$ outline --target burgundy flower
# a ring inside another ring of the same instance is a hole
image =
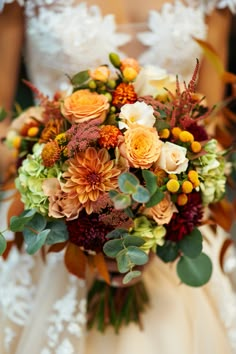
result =
[[[107,234],[115,228],[110,225],[106,225],[99,220],[99,215],[94,213],[88,215],[84,212],[81,212],[78,219],[67,221],[67,227],[69,234],[69,240],[73,243],[87,250],[92,250],[96,252],[102,251],[103,244],[105,243]]]
[[[204,127],[202,126],[200,126],[196,123],[192,123],[192,124],[188,126],[187,130],[191,133],[193,134],[194,138],[195,141],[199,141],[199,142],[208,140],[208,135]]]
[[[169,224],[165,226],[167,230],[166,238],[172,241],[178,242],[179,241],[192,232],[195,226],[200,226],[203,213],[202,203],[200,193],[194,192],[188,195],[188,203],[183,206],[178,206],[178,213],[174,213],[171,220]]]

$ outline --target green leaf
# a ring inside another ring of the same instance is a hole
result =
[[[165,262],[171,262],[175,260],[178,256],[178,248],[176,243],[170,241],[166,241],[163,246],[157,246],[156,251],[157,256],[158,256]]]
[[[73,76],[71,80],[72,85],[79,86],[83,84],[90,78],[89,73],[89,71],[87,70],[83,71],[82,71]]]
[[[126,194],[119,194],[113,198],[112,199],[112,200],[114,204],[115,209],[120,210],[121,210],[125,209],[131,205],[132,201],[130,196]]]
[[[28,238],[27,239],[27,247],[26,249],[27,253],[31,255],[37,252],[45,243],[47,237],[50,231],[51,230],[47,229],[42,231],[36,235],[34,234],[32,237]]]
[[[68,240],[68,231],[65,222],[62,220],[54,220],[56,221],[49,222],[47,223],[46,228],[50,230],[50,232],[47,237],[46,242],[46,244],[52,245],[52,244],[64,242]]]
[[[129,235],[125,237],[123,242],[126,247],[131,246],[135,246],[139,247],[143,245],[145,242],[141,237]]]
[[[125,193],[133,193],[136,191],[136,187],[139,186],[140,183],[138,179],[135,175],[128,172],[125,172],[120,175],[118,179],[118,182],[120,190]]]
[[[142,175],[146,183],[146,187],[148,190],[151,196],[155,193],[158,187],[157,184],[157,176],[152,172],[148,170],[143,170],[142,173]]]
[[[24,228],[27,223],[32,219],[36,212],[36,210],[34,209],[29,209],[31,210],[26,210],[19,216],[15,216],[11,217],[10,222],[10,230],[14,232],[21,231],[23,231]]]
[[[135,246],[129,246],[127,249],[127,254],[129,257],[132,263],[136,264],[137,265],[143,265],[147,263],[148,261],[148,255],[142,250]]]
[[[110,239],[114,239],[121,238],[130,234],[128,232],[126,229],[118,228],[110,232],[106,235],[106,238]]]
[[[182,282],[190,286],[197,287],[201,286],[207,283],[209,280],[211,276],[212,272],[212,264],[210,259],[206,254],[202,253],[197,257],[195,258],[189,258],[185,256],[182,256],[178,262],[177,267],[177,271],[178,275]]]
[[[116,190],[113,190],[109,191],[109,197],[112,199],[119,194]]]
[[[114,239],[109,241],[108,241],[104,244],[103,249],[104,253],[109,257],[114,258],[118,255],[118,253],[124,249],[123,242],[123,240],[121,239]]]
[[[202,249],[202,235],[200,231],[196,228],[190,233],[190,234],[186,236],[178,243],[179,247],[186,256],[190,258],[194,258],[198,256],[201,253]]]
[[[7,114],[6,110],[2,107],[0,107],[0,122],[4,120],[6,118]]]
[[[7,245],[6,240],[3,235],[4,234],[0,233],[0,256],[3,254],[6,249]]]
[[[29,228],[38,232],[42,231],[45,227],[47,222],[45,218],[45,217],[38,213],[36,213],[30,221],[29,221],[25,224],[25,228]]]
[[[122,279],[123,284],[127,284],[128,283],[132,280],[140,276],[141,276],[141,271],[135,270],[136,271],[131,271],[124,276],[123,281]]]
[[[136,192],[132,194],[132,198],[135,199],[133,200],[139,203],[144,203],[148,202],[150,198],[150,194],[148,190],[149,189],[144,188],[144,187],[140,185],[136,188]]]
[[[147,208],[157,205],[164,197],[164,193],[158,188],[155,193],[151,196],[150,200],[146,203],[146,207],[149,207]]]
[[[128,250],[124,249],[123,250],[119,252],[116,258],[117,259],[117,263],[118,269],[120,273],[124,273],[128,272],[131,266],[129,257],[127,255],[127,251]]]

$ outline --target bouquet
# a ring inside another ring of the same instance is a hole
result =
[[[199,228],[206,220],[205,210],[208,205],[216,203],[224,196],[226,179],[224,153],[217,150],[217,141],[207,134],[203,121],[213,112],[207,108],[203,97],[195,92],[199,64],[197,63],[193,76],[188,85],[166,74],[155,78],[133,58],[121,59],[116,53],[110,53],[111,67],[104,65],[92,70],[83,71],[70,78],[72,89],[68,92],[57,92],[50,100],[29,83],[40,104],[23,112],[13,122],[6,141],[17,153],[17,174],[15,185],[18,192],[15,196],[14,206],[20,198],[22,205],[22,213],[15,215],[16,206],[11,209],[10,229],[19,236],[21,232],[28,253],[33,254],[40,249],[44,252],[64,252],[65,265],[72,274],[85,279],[87,269],[94,270],[96,278],[88,294],[88,326],[96,324],[102,332],[110,323],[118,331],[121,325],[133,321],[140,322],[140,314],[148,303],[148,295],[141,277],[143,268],[155,255],[165,262],[174,262],[181,282],[194,287],[202,286],[209,280],[212,270],[211,260],[202,250],[202,235]],[[113,273],[107,265],[112,258],[117,264],[116,275],[121,273],[123,285],[113,286],[112,279]],[[0,245],[2,254],[7,247],[2,234]]]

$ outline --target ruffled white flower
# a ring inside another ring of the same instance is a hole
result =
[[[236,0],[220,0],[218,3],[217,7],[220,9],[227,8],[227,6],[234,15],[236,12]]]
[[[201,39],[205,39],[207,34],[207,27],[205,23],[205,17],[202,8],[187,6],[176,0],[175,4],[165,3],[160,12],[156,11],[150,11],[149,20],[148,22],[149,32],[145,32],[138,34],[139,41],[150,48],[141,56],[140,61],[142,65],[146,63],[159,66],[166,69],[169,73],[182,75],[187,80],[191,77],[196,63],[195,59],[201,57],[201,50],[198,44],[193,40],[193,36]],[[189,59],[192,58],[192,65]]]
[[[120,129],[128,128],[133,126],[134,125],[140,125],[148,127],[153,127],[154,124],[156,119],[155,120],[154,114],[153,116],[154,111],[152,106],[148,105],[144,102],[140,102],[138,101],[133,104],[125,104],[125,105],[121,107],[121,111],[120,112],[119,117],[121,120],[118,124]]]

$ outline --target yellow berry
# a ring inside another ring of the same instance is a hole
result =
[[[170,179],[178,180],[178,179],[177,175],[173,174],[169,174],[168,177]]]
[[[189,181],[184,181],[182,185],[182,191],[187,194],[191,193],[193,189],[193,184]]]
[[[181,133],[180,131],[179,138],[182,142],[190,142],[190,143],[194,141],[194,137],[193,134],[189,133],[191,132],[186,131],[182,131]]]
[[[30,137],[34,137],[38,134],[39,130],[39,128],[37,127],[30,127],[27,132],[27,136]]]
[[[198,187],[200,184],[199,177],[197,171],[193,170],[192,170],[188,172],[188,178],[191,182],[192,183],[194,188]]]
[[[19,149],[21,145],[22,138],[19,136],[15,136],[13,140],[12,144],[15,149]]]
[[[166,186],[169,192],[174,193],[176,193],[179,189],[180,185],[178,181],[174,179],[170,179],[167,183]]]
[[[183,194],[179,194],[177,198],[177,203],[179,206],[183,206],[187,204],[188,200],[188,198],[186,194],[182,193]]]
[[[198,153],[200,152],[202,147],[201,148],[201,144],[197,141],[193,141],[191,144],[191,149],[194,153]]]
[[[167,129],[162,129],[159,133],[160,138],[165,139],[169,138],[170,134],[170,133],[169,129],[165,128]]]
[[[180,134],[182,130],[178,127],[174,127],[171,131],[174,138],[178,139]]]
[[[137,76],[138,73],[137,72],[134,68],[130,67],[126,67],[123,71],[123,75],[125,79],[125,80],[129,81],[133,81]]]

